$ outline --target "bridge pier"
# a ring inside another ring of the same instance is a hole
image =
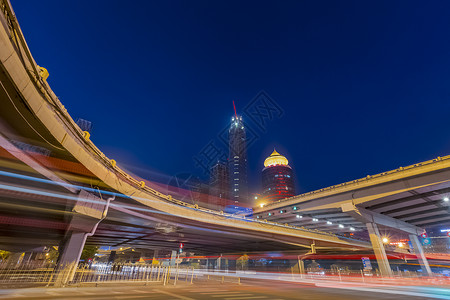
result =
[[[411,242],[413,246],[414,252],[416,255],[418,259],[419,263],[422,268],[422,271],[428,276],[432,276],[432,272],[427,259],[424,253],[422,246],[419,241],[417,235],[411,234],[409,236]]]
[[[59,246],[59,253],[57,268],[57,275],[55,279],[55,286],[64,286],[69,282],[73,280],[81,255],[83,248],[84,248],[88,232],[77,232],[73,231],[67,233],[66,236]]]
[[[78,265],[87,237],[92,236],[95,232],[99,223],[106,217],[110,201],[114,200],[114,196],[104,200],[88,192],[81,190],[78,195],[78,199],[72,210],[74,214],[72,216],[64,238],[61,242],[59,248],[59,252],[58,263],[56,269],[55,286],[63,286],[72,281],[75,275]]]
[[[382,276],[388,276],[386,277],[392,276],[392,271],[390,266],[380,234],[378,228],[377,224],[373,223],[366,223],[366,225],[372,245],[376,258],[378,265],[379,270]]]

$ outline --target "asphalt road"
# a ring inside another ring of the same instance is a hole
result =
[[[198,282],[192,285],[181,281],[177,286],[169,285],[165,286],[159,285],[146,286],[138,285],[132,285],[124,283],[100,287],[37,288],[6,290],[0,290],[0,299],[140,299],[163,300],[177,299],[188,300],[248,300],[257,300],[306,299],[310,300],[321,299],[344,300],[362,299],[366,300],[379,299],[414,300],[425,299],[450,299],[449,289],[438,289],[431,295],[431,289],[424,287],[385,288],[385,292],[380,292],[381,288],[359,285],[342,288],[336,283],[329,286],[325,284],[320,285],[300,283],[293,283],[268,280],[247,279],[242,281],[240,286],[236,283],[221,283],[217,281],[210,281]]]

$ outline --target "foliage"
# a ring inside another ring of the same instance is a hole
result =
[[[95,255],[98,251],[99,247],[95,246],[86,245],[83,250],[80,259],[85,261],[86,263],[89,259],[93,259]]]
[[[0,250],[0,260],[4,261],[5,260],[7,259],[10,254],[10,252],[8,252],[10,251]]]
[[[51,247],[49,251],[49,252],[46,253],[46,259],[50,261],[51,262],[56,262],[58,258],[59,254],[59,253],[56,247]]]

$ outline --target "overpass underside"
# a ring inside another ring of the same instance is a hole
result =
[[[202,253],[213,253],[253,251],[291,250],[304,252],[316,249],[366,249],[371,247],[370,242],[336,235],[329,232],[292,225],[238,217],[184,203],[149,187],[120,168],[115,161],[105,156],[92,142],[88,133],[81,130],[52,91],[32,57],[8,1],[0,1],[2,11],[0,15],[0,99],[1,103],[0,118],[0,247],[22,251],[35,247],[60,244],[62,261],[77,263],[85,243],[101,246],[129,246],[153,249],[176,249],[181,241],[186,245],[186,250]]]

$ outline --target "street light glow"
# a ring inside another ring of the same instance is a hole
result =
[[[389,241],[387,237],[383,237],[382,240],[383,243],[387,244]]]
[[[449,200],[448,196],[447,198],[446,196],[443,200],[446,202],[450,201]]]

